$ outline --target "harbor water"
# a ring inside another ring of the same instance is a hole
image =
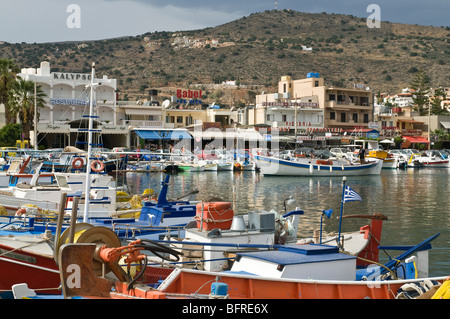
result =
[[[379,176],[357,176],[347,177],[346,183],[362,197],[362,201],[348,202],[344,204],[343,215],[381,213],[389,218],[384,222],[381,240],[381,245],[415,245],[437,233],[441,235],[431,243],[433,248],[430,252],[430,276],[450,275],[450,168],[422,168],[402,170],[383,170]],[[299,224],[298,237],[312,237],[314,230],[319,230],[322,211],[328,209],[334,209],[330,219],[323,217],[323,231],[330,233],[338,231],[342,192],[342,177],[284,177],[264,176],[257,172],[246,171],[242,172],[186,172],[173,175],[170,180],[168,198],[175,199],[196,188],[200,191],[191,199],[204,200],[213,197],[234,203],[235,214],[245,214],[251,210],[282,211],[287,197],[292,196],[295,200],[295,204],[288,205],[287,210],[293,210],[297,207],[304,211]],[[150,173],[127,173],[125,183],[131,193],[142,193],[147,187],[159,192],[163,173],[154,172]],[[342,231],[353,231],[370,221],[360,219],[344,219],[342,223]],[[380,250],[380,261],[384,262],[388,261],[389,256]],[[401,253],[397,251],[386,251],[392,258]]]

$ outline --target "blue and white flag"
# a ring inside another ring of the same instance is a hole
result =
[[[344,193],[343,202],[344,203],[351,201],[362,201],[362,199],[360,195],[348,186],[346,186],[345,189]]]

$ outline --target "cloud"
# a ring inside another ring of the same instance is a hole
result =
[[[49,0],[44,1],[26,0],[21,0],[8,3],[0,13],[0,28],[11,30],[1,40],[12,42],[43,42],[102,39],[114,37],[139,35],[147,32],[162,31],[173,31],[198,29],[225,23],[240,17],[236,14],[212,10],[208,8],[182,8],[171,5],[161,6],[153,6],[142,1],[116,0],[112,1],[102,0],[98,1],[80,0],[63,1]],[[80,11],[80,28],[69,28],[66,21],[73,12],[66,12],[67,6],[72,3],[78,4]],[[22,11],[25,6],[28,11]]]

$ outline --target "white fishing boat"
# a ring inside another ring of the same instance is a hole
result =
[[[9,211],[16,212],[25,205],[32,206],[45,210],[58,211],[61,204],[59,201],[62,193],[66,193],[71,195],[84,196],[86,173],[80,173],[76,174],[70,173],[53,173],[55,182],[52,184],[38,184],[40,173],[36,172],[29,183],[18,183],[17,185],[2,189],[0,193],[0,203]],[[89,196],[90,200],[89,204],[91,217],[104,217],[109,216],[116,211],[116,196],[117,190],[115,182],[112,176],[105,174],[91,174],[91,184]],[[79,207],[79,212],[84,214],[84,202]],[[68,204],[70,209],[71,203]]]
[[[208,161],[200,160],[199,162],[198,160],[198,165],[204,166],[203,167],[204,171],[218,171],[218,164],[212,161]]]
[[[382,169],[383,161],[378,159],[367,158],[363,163],[350,161],[350,160],[341,158],[337,159],[330,159],[324,160],[305,157],[297,157],[289,159],[282,159],[275,157],[256,155],[255,159],[260,170],[265,175],[294,176],[343,176],[366,175],[379,175]]]
[[[238,171],[255,171],[256,169],[256,164],[255,162],[245,161],[243,162],[238,162],[234,164],[234,169]]]
[[[425,167],[434,168],[448,168],[449,166],[449,160],[448,158],[444,158],[438,151],[434,150],[425,150],[418,159],[421,164]]]

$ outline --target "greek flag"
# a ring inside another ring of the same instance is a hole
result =
[[[346,186],[345,189],[344,194],[343,203],[345,203],[349,201],[362,201],[362,199],[360,195],[348,186]]]

